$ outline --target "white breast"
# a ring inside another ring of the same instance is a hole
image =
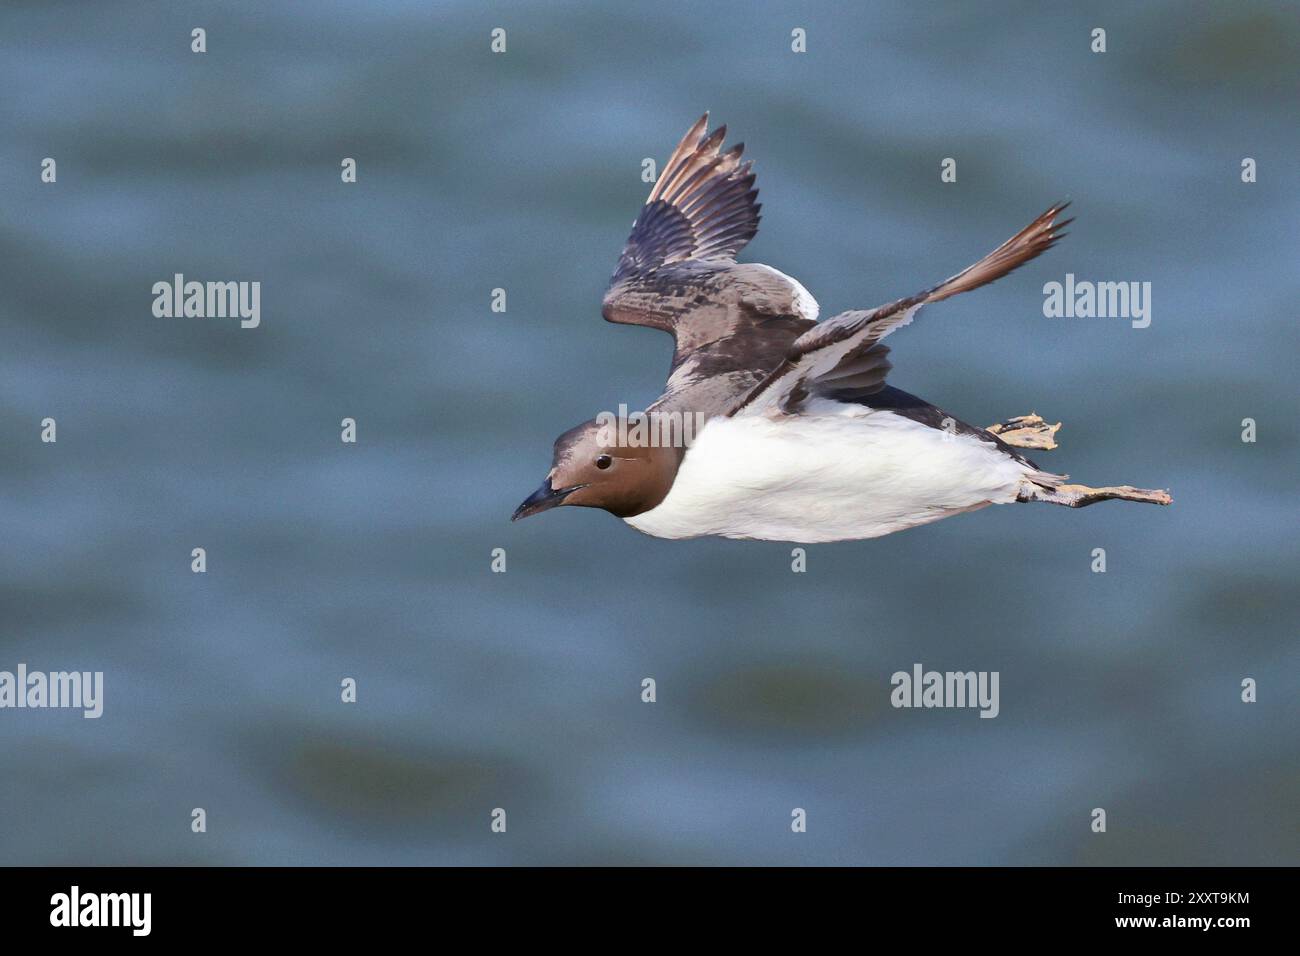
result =
[[[712,418],[687,451],[670,493],[655,509],[625,520],[639,530],[658,537],[679,538],[712,535],[809,543],[875,537],[991,504],[1014,501],[1023,478],[1034,470],[977,438],[929,427],[888,411],[828,401],[814,401],[799,416]]]

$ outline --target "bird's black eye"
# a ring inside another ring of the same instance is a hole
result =
[[[606,454],[600,454],[595,460],[596,468],[603,470],[609,468],[612,463],[612,457]]]

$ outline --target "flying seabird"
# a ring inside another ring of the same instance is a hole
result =
[[[981,260],[929,289],[873,309],[847,311],[818,324],[818,303],[798,281],[766,265],[736,262],[736,256],[757,232],[760,208],[751,162],[741,163],[743,144],[721,151],[727,127],[708,133],[706,112],[676,147],[636,220],[603,300],[602,315],[610,322],[654,327],[673,334],[676,345],[664,394],[644,414],[654,421],[693,416],[705,423],[692,442],[647,443],[636,429],[614,429],[601,417],[569,429],[554,442],[553,465],[542,486],[516,509],[514,520],[567,504],[605,509],[646,534],[673,539],[710,535],[807,543],[876,537],[992,504],[1036,501],[1079,508],[1109,498],[1169,505],[1168,493],[1124,486],[1095,488],[1065,483],[1068,477],[1042,470],[1012,445],[1052,448],[1055,429],[1033,415],[982,430],[884,382],[891,365],[883,338],[912,321],[923,307],[996,280],[1053,246],[1070,220],[1057,221],[1066,203],[1054,205]]]

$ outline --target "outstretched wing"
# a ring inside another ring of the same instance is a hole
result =
[[[794,341],[781,363],[731,410],[728,414],[752,414],[776,409],[792,414],[813,394],[843,399],[857,398],[879,391],[891,366],[887,359],[888,349],[880,340],[896,329],[911,322],[922,307],[994,281],[1047,250],[1065,234],[1058,231],[1073,220],[1055,221],[1068,204],[1059,202],[984,258],[929,290],[871,310],[844,312],[814,327]]]
[[[756,235],[760,218],[752,161],[739,162],[745,146],[737,144],[725,152],[719,151],[727,133],[724,125],[707,134],[707,112],[693,125],[671,155],[638,216],[613,275],[611,290],[619,281],[651,272],[665,265],[690,259],[704,259],[734,262],[737,253]]]
[[[711,378],[709,405],[725,392],[726,398],[717,410],[724,410],[775,366],[795,339],[814,325],[818,304],[796,280],[761,264],[737,264],[734,258],[757,232],[760,210],[751,162],[741,163],[743,144],[721,151],[727,127],[707,133],[707,112],[687,133],[669,159],[634,224],[603,300],[602,314],[607,321],[653,327],[673,334],[676,345],[668,387],[669,396]]]

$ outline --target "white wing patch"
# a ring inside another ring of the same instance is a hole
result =
[[[792,277],[770,266],[759,263],[754,263],[746,265],[749,269],[762,270],[790,288],[794,312],[798,317],[813,321],[817,320],[820,310],[819,304],[811,293],[798,281]]]

